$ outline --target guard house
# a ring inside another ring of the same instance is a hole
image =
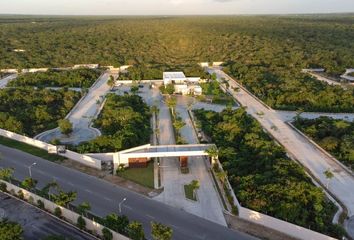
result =
[[[201,95],[202,93],[202,89],[199,84],[200,78],[198,77],[186,77],[183,72],[164,72],[163,75],[163,81],[165,86],[169,84],[173,84],[174,86],[174,92],[179,94],[186,95],[190,94],[197,95]]]

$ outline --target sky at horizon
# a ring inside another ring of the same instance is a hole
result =
[[[274,14],[319,13],[354,12],[354,0],[100,0],[25,0],[0,0],[0,14],[33,14],[56,15],[178,15],[201,14]]]

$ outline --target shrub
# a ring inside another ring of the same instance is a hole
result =
[[[37,206],[42,209],[44,209],[44,202],[38,199],[37,202]]]
[[[171,228],[160,223],[158,223],[152,222],[151,225],[152,232],[151,233],[153,239],[156,240],[168,240],[172,239],[172,235],[173,231],[172,228]]]
[[[239,214],[237,206],[233,205],[232,206],[232,212],[234,215],[238,215]]]
[[[19,190],[17,194],[17,195],[20,199],[24,199],[24,195],[22,190]]]
[[[62,216],[62,212],[60,208],[58,207],[57,206],[54,210],[54,215],[60,218]]]
[[[112,240],[113,238],[112,232],[107,228],[106,227],[102,229],[103,240]]]
[[[144,240],[145,238],[145,236],[143,228],[141,223],[134,221],[128,225],[128,226],[127,230],[129,238],[131,238],[133,240]]]
[[[7,185],[4,183],[0,183],[0,191],[5,192],[7,192]]]
[[[83,217],[81,216],[79,216],[77,220],[77,227],[81,229],[81,230],[85,229],[86,223]]]

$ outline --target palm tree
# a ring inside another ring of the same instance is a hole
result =
[[[192,186],[193,192],[193,198],[196,199],[196,189],[197,191],[200,187],[200,184],[198,180],[192,180],[190,184],[191,188]]]
[[[329,185],[330,181],[334,176],[334,174],[329,170],[331,169],[326,169],[328,170],[324,171],[325,177],[327,178],[327,182],[326,186],[327,190],[329,189]]]
[[[220,171],[216,173],[216,175],[219,179],[223,186],[224,186],[225,182],[225,181],[227,178],[227,172],[223,171]]]
[[[177,102],[177,101],[175,97],[170,97],[168,98],[167,98],[166,102],[167,106],[171,109],[172,115],[175,116],[174,111],[175,106],[176,108]]]
[[[77,206],[77,208],[78,212],[82,215],[86,215],[87,211],[91,210],[91,207],[89,203],[87,202],[82,202],[81,204]]]
[[[218,156],[219,152],[216,146],[214,145],[205,150],[205,154],[206,152],[210,158],[211,156],[212,164],[214,164],[218,158]]]
[[[4,168],[0,169],[0,179],[2,179],[2,180],[11,182],[12,177],[13,175],[14,169],[10,168]]]

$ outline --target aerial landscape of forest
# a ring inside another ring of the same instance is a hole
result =
[[[135,78],[154,79],[162,77],[162,71],[168,69],[180,69],[182,65],[195,65],[200,62],[211,61],[224,61],[227,72],[238,79],[254,93],[272,107],[280,109],[296,110],[300,108],[309,111],[353,112],[354,92],[353,88],[344,90],[339,87],[330,87],[300,72],[303,68],[324,67],[331,76],[338,76],[354,64],[352,54],[354,33],[353,29],[354,15],[345,15],[273,16],[187,17],[142,17],[136,18],[124,17],[38,18],[32,17],[0,19],[0,45],[5,47],[0,49],[0,68],[52,67],[70,66],[78,62],[120,66],[125,64],[136,65]],[[25,52],[15,52],[14,49],[23,49]]]
[[[78,213],[76,226],[85,231],[85,220],[88,232],[103,239],[113,239],[112,234],[122,234],[132,239],[172,240],[172,231],[176,239],[193,239],[204,231],[208,239],[244,239],[235,237],[238,231],[264,239],[285,239],[304,239],[308,236],[333,237],[340,239],[354,236],[353,173],[354,163],[354,82],[349,78],[354,76],[354,13],[337,14],[180,16],[88,16],[0,15],[0,190],[24,200],[23,193],[9,191],[8,184],[17,177],[21,182],[18,186],[36,193],[37,180],[50,185],[60,183],[76,196],[69,199],[63,192],[43,194],[50,203],[52,197],[61,197],[69,202],[59,206]],[[103,225],[99,232],[92,231],[90,223],[97,215]],[[48,166],[45,159],[58,162]],[[247,222],[246,226],[238,226],[240,220]],[[55,215],[64,218],[57,208]],[[24,152],[40,157],[34,159]],[[37,200],[36,206],[44,208]],[[278,226],[288,226],[279,230]]]

